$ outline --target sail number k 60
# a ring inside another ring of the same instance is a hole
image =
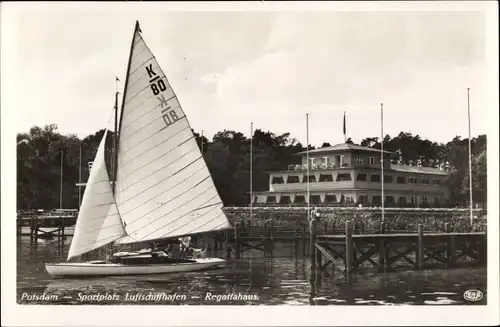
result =
[[[148,72],[150,87],[152,94],[156,96],[160,103],[162,109],[161,114],[162,112],[162,117],[167,127],[172,124],[179,119],[179,118],[175,110],[170,107],[167,102],[168,100],[161,93],[165,91],[167,88],[165,83],[153,70],[152,64],[145,67],[147,74]]]

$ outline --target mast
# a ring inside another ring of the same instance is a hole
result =
[[[468,141],[468,145],[469,167],[469,197],[470,205],[469,203],[470,215],[470,222],[472,226],[473,220],[473,207],[472,186],[472,165],[471,144],[471,130],[470,109],[470,88],[467,88],[467,96],[468,118],[468,135],[469,133]]]
[[[385,217],[384,202],[385,199],[384,194],[384,156],[383,143],[384,139],[383,132],[383,103],[381,103],[381,198],[382,218],[382,225],[385,221]]]
[[[142,32],[140,28],[139,23],[137,20],[135,26],[133,36],[131,42],[127,67],[126,76],[124,87],[121,107],[120,112],[118,131],[121,131],[122,122],[123,118],[123,112],[125,104],[127,94],[128,84],[129,77],[133,51],[134,47],[135,36],[137,32]],[[118,134],[117,139],[115,151],[115,166],[118,167],[118,142],[119,136]],[[114,185],[116,184],[113,184],[113,192],[114,190]],[[115,121],[116,123],[116,118]],[[117,173],[117,168],[116,171]]]
[[[204,132],[202,129],[201,133],[200,144],[201,142],[200,148],[201,146],[201,153],[203,157],[204,146],[203,135],[204,137]]]
[[[117,167],[118,153],[117,149],[118,145],[118,131],[117,127],[118,123],[118,94],[119,96],[118,87],[118,82],[119,80],[117,76],[116,79],[116,90],[115,95],[114,118],[114,122],[113,145],[113,150],[112,173],[112,179],[111,177],[112,185],[112,190],[114,195],[115,193],[116,181],[117,171]]]

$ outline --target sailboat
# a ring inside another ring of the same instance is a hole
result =
[[[171,86],[153,54],[143,39],[138,20],[135,25],[129,56],[120,116],[117,129],[117,105],[115,105],[115,129],[117,137],[113,167],[113,180],[109,176],[105,161],[105,146],[108,130],[106,129],[97,151],[85,190],[66,262],[45,264],[46,270],[52,277],[83,276],[132,275],[195,271],[224,264],[225,260],[218,258],[172,258],[153,248],[138,252],[117,252],[112,256],[113,260],[98,260],[82,262],[69,262],[93,250],[111,245],[115,247],[176,239],[230,228],[229,220],[223,211],[223,205],[185,114]]]

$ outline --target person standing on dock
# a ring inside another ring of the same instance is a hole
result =
[[[314,207],[310,214],[309,220],[310,224],[313,220],[319,221],[321,217],[321,216],[317,208],[318,207]]]

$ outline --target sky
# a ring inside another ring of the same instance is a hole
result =
[[[492,113],[499,110],[491,100],[491,54],[487,50],[491,35],[487,30],[488,16],[482,6],[461,10],[449,6],[444,10],[420,7],[393,9],[354,6],[343,10],[310,11],[276,10],[200,10],[179,11],[160,4],[143,6],[137,11],[131,7],[106,4],[99,7],[68,5],[60,7],[28,6],[11,13],[8,31],[16,61],[10,65],[12,74],[1,79],[11,81],[18,91],[12,98],[16,132],[28,132],[33,125],[57,124],[61,133],[84,137],[108,126],[114,105],[115,77],[120,79],[119,90],[123,88],[131,38],[136,18],[140,21],[143,36],[168,78],[194,130],[210,138],[218,131],[230,129],[249,135],[251,121],[255,128],[280,134],[287,132],[305,144],[306,136],[306,113],[309,114],[309,143],[317,146],[324,142],[343,143],[342,122],[344,111],[347,116],[347,136],[359,143],[364,137],[381,136],[380,107],[384,106],[384,134],[395,136],[403,130],[437,142],[448,142],[456,135],[467,138],[467,87],[470,91],[472,135],[486,134]]]

